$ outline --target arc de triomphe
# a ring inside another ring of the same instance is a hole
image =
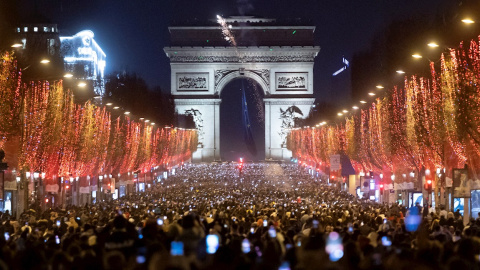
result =
[[[265,159],[288,160],[292,153],[286,149],[286,134],[288,129],[293,127],[296,118],[303,118],[307,117],[314,102],[313,93],[313,61],[321,48],[313,45],[314,26],[290,26],[271,19],[243,17],[231,17],[226,20],[235,36],[237,47],[233,47],[225,40],[219,25],[193,26],[170,26],[171,46],[163,49],[171,61],[171,92],[174,98],[176,112],[180,114],[192,115],[199,133],[199,146],[191,160],[195,162],[220,160],[220,94],[229,82],[237,78],[250,78],[260,85],[264,93],[265,115]]]

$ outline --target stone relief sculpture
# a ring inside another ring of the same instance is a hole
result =
[[[277,89],[306,89],[306,75],[300,74],[279,74],[281,75],[277,75]]]
[[[260,56],[262,55],[254,56],[245,56],[241,57],[235,56],[206,56],[202,57],[192,56],[170,56],[170,62],[181,62],[185,63],[190,62],[199,62],[203,63],[222,62],[230,62],[228,63],[236,62],[240,63],[263,62],[313,62],[315,55],[314,53],[307,55],[302,55],[294,56],[290,55],[280,56]]]
[[[286,147],[286,138],[288,133],[288,129],[291,129],[301,125],[303,121],[303,114],[301,110],[301,109],[294,105],[293,105],[284,110],[280,107],[280,118],[282,121],[280,132],[277,133],[281,136],[282,143],[282,147]]]
[[[199,146],[203,146],[204,134],[205,133],[203,129],[204,127],[203,119],[202,117],[202,113],[198,110],[193,108],[188,110],[187,111],[186,109],[184,114],[187,116],[192,116],[195,124],[195,126],[198,132],[198,140]]]
[[[179,76],[178,79],[178,89],[181,90],[185,89],[190,90],[206,90],[208,89],[208,85],[206,76],[188,75],[184,75],[186,76]]]

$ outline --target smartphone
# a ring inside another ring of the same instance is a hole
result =
[[[267,220],[264,220],[263,223],[263,227],[267,227],[267,222],[268,224]]]
[[[164,220],[160,218],[157,218],[157,225],[162,226],[164,224]]]
[[[279,270],[291,270],[290,265],[288,261],[286,261],[282,263],[278,269]]]
[[[7,232],[5,232],[4,235],[5,241],[8,241],[10,238],[10,234]]]
[[[55,239],[56,244],[60,244],[60,239],[58,235],[57,236],[56,234]]]
[[[318,229],[319,221],[317,220],[313,220],[313,227],[314,229]]]
[[[56,222],[56,226],[59,227],[60,227],[61,222],[59,221],[61,220],[57,220]]]
[[[386,247],[390,247],[392,244],[391,240],[388,238],[390,237],[384,236],[381,239],[382,245]]]
[[[384,219],[383,222],[385,225],[387,223],[387,219]]]
[[[269,231],[268,229],[268,233],[271,238],[275,238],[277,235],[276,228],[275,230],[274,226],[270,226]]]
[[[329,256],[330,261],[335,262],[339,260],[343,257],[344,254],[343,249],[342,239],[338,233],[336,232],[331,232],[328,236],[326,243],[325,252],[330,255]]]
[[[253,234],[254,234],[255,230],[253,227],[250,229],[250,233]]]
[[[173,256],[183,256],[184,254],[184,247],[183,242],[177,241],[172,241],[171,244],[170,254]]]
[[[163,219],[166,220],[167,218],[167,216],[164,216]],[[174,211],[173,212],[174,214]]]
[[[146,255],[145,257],[146,252],[146,248],[144,247],[138,249],[138,253],[136,259],[137,264],[144,264],[146,261]]]
[[[249,253],[251,251],[251,247],[250,242],[248,239],[244,239],[242,242],[242,252],[245,254]]]
[[[207,253],[210,254],[215,254],[218,249],[219,245],[219,239],[218,235],[214,234],[209,234],[208,236],[207,234],[206,241]],[[242,249],[243,247],[243,242],[242,244]]]
[[[351,233],[353,233],[353,227],[351,226],[348,227],[348,232]]]
[[[236,218],[233,218],[233,222],[237,221],[236,220]]]

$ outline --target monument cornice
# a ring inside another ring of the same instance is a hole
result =
[[[172,63],[184,63],[197,62],[202,63],[219,62],[230,63],[234,62],[238,63],[265,62],[313,62],[315,58],[320,50],[320,46],[290,46],[274,47],[263,46],[259,47],[177,47],[168,47],[164,48],[165,53]]]
[[[263,100],[265,104],[274,105],[311,105],[315,102],[315,98],[275,98],[271,97],[273,98],[264,98]]]
[[[247,26],[232,26],[231,30],[248,29],[258,29],[262,30],[266,29],[271,30],[289,30],[293,29],[300,30],[310,30],[315,31],[316,27],[317,26],[273,26],[269,25],[255,26],[251,26],[245,25]],[[170,32],[170,30],[217,30],[221,31],[222,28],[218,26],[172,26],[168,28]]]
[[[184,99],[174,98],[174,103],[177,105],[217,105],[221,103],[221,99],[191,99],[193,98]]]

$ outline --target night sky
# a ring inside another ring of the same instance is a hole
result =
[[[382,30],[393,20],[403,19],[415,15],[434,16],[438,10],[444,10],[448,4],[452,4],[454,0],[330,0],[203,0],[37,0],[40,12],[56,23],[63,34],[71,35],[87,28],[95,33],[95,38],[107,55],[106,74],[116,71],[134,72],[146,80],[149,86],[160,86],[165,93],[170,91],[170,73],[169,62],[163,51],[163,47],[169,46],[169,38],[168,27],[173,20],[180,21],[195,18],[202,20],[214,19],[217,14],[227,17],[233,15],[254,15],[260,17],[283,19],[296,18],[310,19],[316,27],[315,42],[321,49],[314,66],[314,89],[316,97],[339,104],[350,104],[349,74],[345,73],[342,77],[332,78],[332,73],[342,67],[342,56],[350,60],[353,54],[368,47],[375,33]],[[17,0],[22,15],[32,14],[35,0]],[[224,104],[238,99],[237,94],[224,97]],[[238,82],[227,86],[238,90]],[[264,137],[262,131],[255,131],[257,136]]]

